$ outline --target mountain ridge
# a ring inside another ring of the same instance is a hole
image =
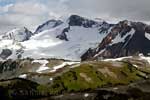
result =
[[[59,58],[73,60],[94,60],[104,58],[115,58],[119,57],[130,56],[142,53],[147,57],[149,52],[150,54],[149,46],[150,48],[150,34],[149,36],[150,30],[150,26],[141,22],[134,22],[126,20],[118,22],[117,24],[110,24],[103,20],[95,20],[90,19],[77,15],[70,15],[67,20],[54,20],[54,19],[46,21],[46,22],[38,26],[36,30],[29,36],[28,35],[28,39],[21,38],[21,41],[14,41],[8,38],[7,37],[4,41],[3,38],[0,42],[3,46],[0,46],[1,51],[3,51],[4,49],[8,50],[7,49],[11,51],[6,59],[17,59],[17,57],[19,53],[19,58],[29,58],[27,57],[36,58]],[[3,55],[3,52],[1,52],[1,55]]]
[[[105,58],[116,58],[120,57],[129,56],[137,55],[141,53],[142,53],[146,56],[148,56],[150,51],[149,46],[150,48],[150,44],[149,35],[150,33],[148,33],[149,26],[140,22],[130,22],[126,20],[120,22],[113,27],[110,32],[96,48],[92,50],[90,49],[81,57],[83,61],[84,60],[92,59]]]

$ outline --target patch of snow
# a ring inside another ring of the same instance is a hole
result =
[[[35,71],[38,73],[43,73],[41,72],[49,69],[49,67],[44,66],[40,66],[38,70]]]
[[[137,68],[138,68],[138,66],[134,64],[132,65]]]
[[[80,66],[80,62],[78,62],[78,63],[70,67],[71,68],[75,68]]]
[[[114,38],[116,39],[113,39],[111,44],[110,45],[116,44],[121,42],[125,42],[125,39],[128,38],[126,37],[130,35],[130,38],[132,38],[133,34],[134,36],[135,30],[132,28],[133,29],[124,36],[122,38],[120,34],[119,34]]]
[[[123,59],[132,58],[132,56],[127,56],[129,57],[123,57],[111,59],[105,59],[101,61],[122,61]]]
[[[150,40],[150,33],[145,33],[145,37]]]
[[[46,61],[48,60],[35,60],[31,62],[34,63],[40,63],[41,65],[36,71],[37,73],[41,73],[46,70],[47,70],[51,69],[45,65],[50,62]]]
[[[74,64],[78,64],[80,62],[63,62],[62,64],[54,67],[52,68],[54,69],[49,72],[55,72],[59,69],[65,67],[66,65],[70,65],[69,66]]]
[[[150,65],[150,57],[146,57],[141,54],[140,55],[140,59],[146,60]]]
[[[89,95],[90,94],[86,93],[85,92],[84,97],[88,97]]]
[[[132,26],[131,23],[131,21],[128,21],[127,24],[128,26]]]
[[[97,54],[93,57],[96,57],[103,53],[106,49],[101,50],[98,54]]]
[[[112,89],[117,90],[118,90],[118,87],[116,87]]]
[[[27,78],[27,74],[23,74],[18,77],[21,78],[26,79]]]
[[[50,81],[53,81],[53,78],[49,78]]]

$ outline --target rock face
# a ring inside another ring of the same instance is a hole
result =
[[[6,59],[8,57],[12,54],[12,51],[8,49],[3,49],[0,55],[0,56],[2,59]]]
[[[92,27],[92,26],[97,24],[98,23],[92,20],[86,19],[80,16],[76,15],[71,15],[69,19],[69,23],[67,23],[71,26],[82,26],[86,28]]]
[[[3,34],[2,39],[6,39],[13,40],[20,42],[22,42],[28,40],[29,40],[29,38],[34,34],[26,28],[25,27],[23,28],[17,28],[12,30],[8,32],[4,35]]]
[[[138,55],[141,53],[145,55],[146,56],[148,56],[150,52],[150,27],[147,25],[143,23],[139,22],[132,22],[125,20],[126,21],[122,21],[115,25],[113,27],[106,37],[104,38],[102,42],[101,41],[97,47],[93,49],[89,49],[86,53],[82,55],[81,59],[84,60],[89,60],[103,58],[114,58],[128,56]]]

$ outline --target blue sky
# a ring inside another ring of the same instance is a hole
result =
[[[143,21],[149,23],[150,21],[150,0],[0,0],[0,33],[6,32],[16,27],[24,27],[24,26],[30,29],[30,30],[34,30],[38,25],[50,19],[54,19],[63,18],[72,14],[76,14],[90,18],[100,18],[109,21],[114,22],[125,19],[137,21]]]
[[[17,2],[14,0],[0,0],[0,6],[4,6],[9,4]]]

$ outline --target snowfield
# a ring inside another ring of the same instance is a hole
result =
[[[97,29],[95,28],[89,28],[89,29],[81,27],[71,27],[70,32],[66,33],[69,40],[70,41],[59,40],[61,39],[56,38],[56,37],[58,33],[57,28],[53,30],[51,30],[45,31],[34,36],[28,41],[23,42],[22,44],[25,48],[25,52],[23,55],[23,57],[31,57],[36,58],[45,57],[60,58],[72,60],[80,60],[80,56],[87,50],[92,47],[95,47],[99,41],[103,39],[106,35],[107,34],[99,34]]]

